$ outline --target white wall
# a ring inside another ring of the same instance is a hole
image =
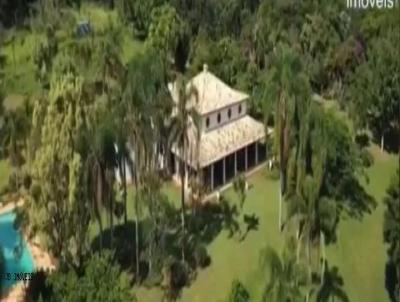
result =
[[[232,106],[226,107],[220,110],[211,113],[204,116],[203,119],[202,123],[203,131],[207,132],[208,131],[215,129],[236,119],[245,115],[246,115],[247,111],[246,103],[244,100],[243,102],[236,104]],[[206,121],[208,117],[209,119],[209,125],[210,126],[206,127]],[[229,119],[228,114],[229,108],[231,111],[231,116]],[[218,124],[218,116],[220,113],[220,121]],[[239,106],[241,106],[241,113],[239,113]]]

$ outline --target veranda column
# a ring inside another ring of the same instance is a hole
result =
[[[189,166],[185,163],[184,162],[185,174],[185,188],[188,188],[189,180],[189,175],[190,171]]]
[[[237,151],[235,151],[234,154],[234,176],[236,176],[237,172]]]
[[[210,168],[211,172],[211,191],[213,191],[214,187],[214,164],[211,164]]]
[[[255,145],[255,165],[259,164],[258,163],[258,143],[256,140]]]
[[[248,167],[248,146],[246,146],[245,149],[245,171],[247,171]]]
[[[223,184],[225,184],[226,180],[226,157],[224,157],[223,160]]]

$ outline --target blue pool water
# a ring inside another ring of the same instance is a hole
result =
[[[20,233],[15,230],[13,226],[13,223],[15,219],[15,213],[10,212],[0,215],[0,245],[3,249],[4,254],[5,258],[5,272],[12,274],[11,280],[2,280],[6,289],[14,285],[17,281],[13,280],[14,278],[13,273],[30,273],[34,271],[34,264],[32,256],[24,240],[23,244],[23,248],[21,257],[17,260],[14,255],[14,248],[20,244],[21,237]]]

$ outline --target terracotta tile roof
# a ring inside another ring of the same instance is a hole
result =
[[[256,141],[261,140],[265,137],[265,129],[263,124],[249,116],[245,116],[211,131],[202,134],[200,144],[200,156],[199,154],[200,167],[204,167]],[[188,147],[186,157],[188,164],[195,168],[197,167],[197,130],[192,123],[189,129],[189,149]],[[172,151],[179,156],[179,149],[178,151],[175,145],[172,149]]]
[[[188,84],[188,88],[192,84],[198,93],[198,99],[195,108],[200,114],[205,114],[216,110],[242,101],[248,99],[249,96],[245,93],[241,92],[230,87],[209,71],[205,64],[203,71],[194,77]],[[173,99],[176,103],[178,102],[177,93],[177,88],[175,83],[170,83],[168,86]]]

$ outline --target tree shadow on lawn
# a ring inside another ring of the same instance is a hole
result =
[[[325,268],[323,282],[324,283],[320,284],[320,275],[315,275],[312,282],[320,287],[317,290],[316,301],[319,302],[334,300],[344,302],[348,302],[350,301],[348,296],[344,289],[344,278],[340,275],[338,267],[334,266],[330,267],[328,261],[325,260]]]
[[[397,280],[396,271],[396,267],[394,263],[390,261],[387,261],[385,269],[385,287],[389,296],[391,302],[396,302],[396,284],[400,284],[400,280]]]
[[[128,221],[127,224],[123,224],[114,226],[114,238],[112,248],[111,245],[111,229],[109,228],[103,230],[103,233],[99,233],[92,241],[91,246],[91,250],[95,252],[100,251],[102,245],[102,250],[111,249],[111,248],[115,250],[115,255],[114,255],[118,262],[124,270],[130,273],[133,273],[135,268],[135,225],[133,221]]]
[[[244,241],[250,231],[254,231],[258,230],[259,224],[259,219],[254,213],[250,215],[244,213],[243,220],[246,225],[246,230],[243,234],[240,239],[240,241]]]
[[[199,267],[204,267],[210,264],[212,260],[207,253],[206,247],[215,240],[222,230],[227,230],[230,238],[240,232],[239,216],[240,216],[237,206],[231,203],[224,197],[220,203],[208,203],[196,208],[195,214],[189,214],[189,208],[186,214],[185,252],[188,265],[194,270]],[[161,251],[165,259],[170,258],[181,259],[182,234],[180,216],[180,209],[170,208],[167,215],[167,222],[158,229],[157,236],[151,235],[154,225],[149,216],[147,216],[139,222],[140,263],[141,271],[140,279],[145,280],[148,276],[148,260],[146,256],[151,244]],[[115,250],[115,257],[122,269],[134,275],[136,265],[135,230],[135,222],[130,220],[125,225],[124,223],[114,226],[113,242],[112,249]],[[111,229],[108,227],[104,229],[102,234],[98,234],[91,243],[91,249],[95,252],[100,250],[102,240],[102,249],[111,249]],[[248,223],[246,234],[251,230],[257,229],[258,223],[258,219],[253,215],[247,217]]]
[[[339,189],[341,198],[347,201],[345,208],[348,213],[350,217],[362,220],[364,214],[371,214],[376,207],[377,207],[377,203],[374,197],[367,193],[363,186],[359,182],[356,178],[351,178],[344,181]]]

